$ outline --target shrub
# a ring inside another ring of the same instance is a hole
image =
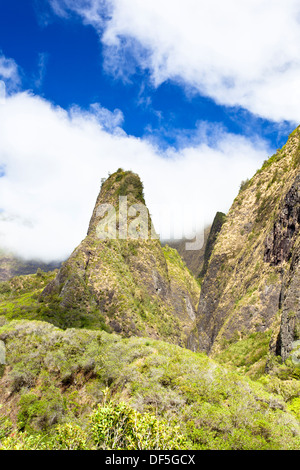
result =
[[[4,282],[0,282],[0,294],[5,294],[11,292],[11,287],[9,282],[5,281]]]
[[[0,416],[0,442],[3,438],[7,437],[12,430],[12,424],[11,419],[5,416]],[[1,407],[3,405],[0,405],[0,409]]]
[[[148,413],[140,414],[127,404],[123,403],[115,404],[111,402],[103,406],[98,406],[97,410],[93,413],[91,418],[92,424],[92,434],[95,445],[98,449],[117,450],[149,450],[180,449],[185,448],[186,444],[177,427],[170,428],[167,424],[159,420],[153,415]]]
[[[244,180],[240,183],[240,188],[239,190],[240,192],[244,190],[248,187],[250,180],[248,179]]]
[[[0,442],[0,450],[46,450],[49,448],[45,442],[45,437],[40,434],[34,435],[26,432],[22,433],[14,432]]]
[[[10,383],[11,392],[13,393],[17,393],[18,392],[24,387],[31,388],[34,384],[34,377],[31,371],[25,369],[23,370],[22,371],[20,365],[18,365],[8,374],[8,379]]]
[[[55,437],[54,437],[52,446],[51,446],[53,450],[88,450],[87,435],[83,429],[76,425],[69,423],[57,426],[56,431]]]
[[[58,423],[64,414],[64,407],[62,398],[59,392],[51,389],[51,387],[42,398],[33,393],[27,393],[22,396],[19,403],[20,407],[20,410],[18,414],[18,427],[20,430],[33,431],[47,430],[54,424]]]

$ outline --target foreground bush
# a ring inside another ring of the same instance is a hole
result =
[[[186,444],[183,437],[180,435],[178,427],[171,428],[166,424],[158,420],[155,416],[148,413],[142,414],[138,412],[125,403],[116,404],[110,403],[104,406],[99,406],[92,416],[92,430],[94,441],[97,447],[101,449],[118,450],[159,450],[172,449],[176,450],[185,448]]]

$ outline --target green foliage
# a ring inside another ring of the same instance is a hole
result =
[[[11,286],[9,282],[5,281],[4,282],[0,282],[0,295],[3,294],[7,294],[11,292]]]
[[[29,450],[49,450],[47,444],[43,435],[39,434],[30,434],[26,432],[22,433],[18,432],[13,432],[8,436],[0,442],[0,450],[22,450],[20,451]]]
[[[280,356],[271,356],[268,361],[268,368],[271,374],[285,384],[289,384],[287,382],[296,380],[298,382],[300,378],[300,369],[299,365],[294,363],[289,356],[284,362]],[[300,387],[299,389],[299,397],[300,395]],[[300,381],[299,384],[300,386]]]
[[[49,442],[48,447],[52,450],[89,450],[88,437],[86,432],[79,426],[74,424],[68,423],[56,426],[54,437],[52,439],[52,443]]]
[[[285,403],[300,395],[300,387],[291,389],[285,396],[286,387],[280,379],[260,383],[247,380],[234,370],[235,365],[251,370],[261,359],[268,338],[257,335],[244,342],[244,352],[240,341],[240,350],[231,350],[232,357],[224,357],[231,368],[220,365],[203,354],[198,354],[164,342],[134,337],[126,339],[99,331],[69,329],[62,331],[50,324],[30,321],[15,321],[4,324],[0,329],[0,338],[5,337],[7,353],[7,374],[1,384],[4,396],[9,394],[15,404],[12,416],[18,415],[12,435],[9,423],[0,439],[2,447],[9,448],[75,449],[112,448],[138,449],[143,448],[236,449],[274,449],[297,448],[300,429],[293,409],[285,412]],[[5,418],[10,419],[9,403],[4,403],[1,413]],[[16,376],[22,373],[22,379],[14,386]]]
[[[148,413],[143,414],[139,413],[130,406],[124,402],[116,403],[111,402],[104,405],[99,405],[89,417],[90,425],[84,428],[74,423],[66,423],[57,425],[50,434],[14,431],[0,438],[0,450],[120,450],[179,450],[189,448],[186,440],[180,433],[178,426],[171,427],[163,421]]]
[[[121,183],[117,191],[117,196],[129,196],[133,198],[143,204],[145,204],[143,184],[138,176],[130,172],[121,172],[117,173],[115,181]]]
[[[288,404],[288,410],[292,412],[297,418],[300,422],[300,397],[294,397]]]
[[[114,403],[110,402],[103,406],[99,405],[97,409],[93,414],[91,419],[92,423],[92,435],[97,449],[122,450],[171,450],[184,449],[187,445],[177,426],[171,428],[165,423],[158,420],[155,416],[148,413],[141,414],[124,402],[118,403]]]
[[[240,183],[240,187],[239,192],[241,192],[245,190],[249,186],[250,180],[247,178],[248,179],[244,180]]]
[[[13,278],[8,281],[0,283],[0,315],[4,315],[8,318],[26,318],[30,319],[43,318],[40,314],[40,306],[38,302],[38,299],[41,292],[50,281],[54,278],[57,273],[56,271],[45,273],[40,270],[36,274],[32,275],[18,276]]]
[[[251,377],[256,378],[264,374],[265,368],[269,350],[269,346],[271,331],[263,332],[259,332],[251,334],[241,340],[240,339],[232,344],[228,344],[224,345],[224,351],[216,355],[215,358],[218,362],[228,366],[233,366],[239,369],[243,374],[247,374]]]
[[[13,428],[13,424],[10,418],[6,416],[1,416],[0,414],[0,442],[5,438],[12,432]],[[2,406],[3,405],[0,405],[0,410]]]
[[[44,390],[42,396],[38,396],[34,393],[27,393],[21,396],[19,404],[20,410],[18,414],[17,425],[18,423],[18,429],[29,431],[45,431],[55,424],[60,421],[64,413],[64,407],[63,398],[57,389],[51,385],[47,390]]]
[[[260,171],[262,171],[268,168],[274,163],[278,162],[283,158],[285,157],[285,154],[283,150],[278,149],[276,153],[269,158],[269,159],[264,162]]]

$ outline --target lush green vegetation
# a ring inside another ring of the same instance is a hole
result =
[[[255,382],[201,354],[195,353],[170,344],[145,338],[124,338],[104,332],[80,329],[61,330],[48,323],[32,321],[15,321],[5,322],[0,329],[0,337],[6,344],[7,361],[1,381],[1,395],[7,397],[0,411],[0,438],[2,448],[90,448],[142,448],[237,449],[295,449],[299,447],[299,407],[296,399],[300,394],[299,382],[295,379],[289,381],[289,390],[283,393],[284,383],[276,376],[267,378],[263,375]]]
[[[225,367],[233,367],[241,373],[251,377],[252,378],[259,378],[265,373],[269,350],[271,331],[267,331],[265,332],[261,332],[253,333],[242,339],[231,344],[223,344],[224,350],[213,358],[219,363],[227,366]]]
[[[0,319],[2,315],[12,319],[15,318],[27,318],[31,319],[40,318],[39,304],[38,303],[39,295],[49,282],[53,280],[57,273],[57,271],[47,273],[43,272],[39,269],[36,274],[19,276],[14,277],[8,281],[0,282]]]

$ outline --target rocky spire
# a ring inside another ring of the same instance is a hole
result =
[[[199,285],[190,273],[176,251],[168,247],[163,248],[154,230],[149,212],[145,204],[143,186],[139,176],[131,172],[120,169],[103,182],[93,212],[86,237],[63,265],[54,281],[46,287],[42,295],[45,302],[56,303],[56,316],[53,321],[59,326],[86,326],[105,329],[126,335],[145,335],[183,345],[189,333],[194,326],[196,307],[199,297]]]

